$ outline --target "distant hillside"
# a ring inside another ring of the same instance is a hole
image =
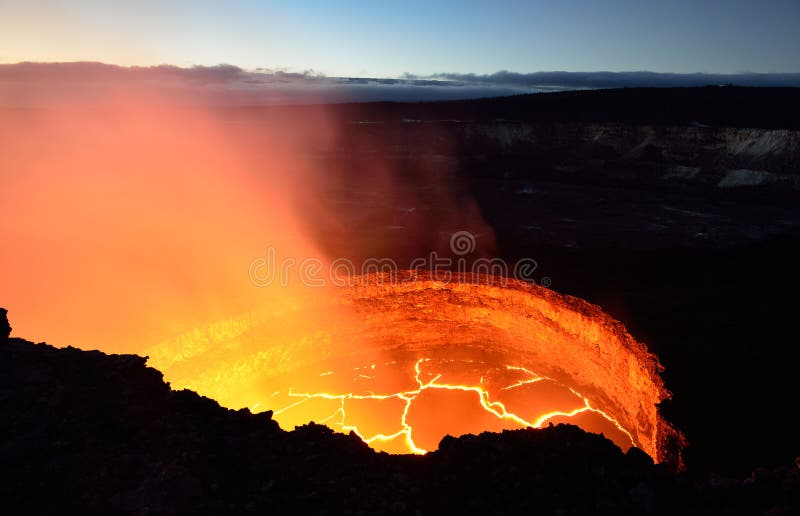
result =
[[[729,127],[773,128],[800,129],[800,88],[768,88],[721,86],[690,88],[633,88],[555,92],[461,101],[398,103],[391,102],[342,104],[328,107],[332,112],[354,120],[396,120],[400,119],[486,121],[500,119],[531,122],[613,122],[639,124],[680,125],[703,125]],[[295,106],[276,107],[247,107],[242,110],[300,111],[309,107]]]

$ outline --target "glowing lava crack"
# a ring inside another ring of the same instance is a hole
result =
[[[444,390],[468,392],[474,393],[481,408],[497,418],[522,427],[540,428],[544,423],[560,417],[569,418],[588,411],[598,414],[614,426],[618,432],[624,434],[625,440],[620,445],[624,448],[635,445],[633,438],[615,419],[604,412],[592,407],[588,399],[572,389],[568,389],[583,403],[576,408],[566,411],[553,411],[542,414],[534,419],[528,420],[508,410],[502,402],[491,400],[491,395],[484,383],[483,377],[478,385],[439,383],[442,374],[438,374],[428,381],[424,381],[420,378],[423,364],[429,363],[430,359],[418,359],[414,366],[417,385],[417,389],[389,394],[346,394],[289,392],[288,396],[302,399],[275,411],[275,415],[279,416],[286,411],[299,406],[306,401],[314,399],[339,400],[340,406],[334,413],[318,422],[324,424],[330,424],[339,416],[333,426],[344,432],[354,432],[367,443],[380,448],[382,444],[402,438],[408,450],[414,453],[424,454],[429,451],[418,446],[414,440],[414,427],[408,421],[408,414],[415,400],[426,390]],[[382,434],[366,435],[359,429],[357,424],[347,424],[346,400],[385,400],[391,398],[403,399],[404,403],[400,424],[401,429],[391,435]],[[508,390],[545,380],[552,381],[552,379],[538,375],[521,367],[506,365],[508,371],[523,371],[529,377],[500,389]]]
[[[436,448],[442,437],[567,422],[607,436],[623,449],[636,445],[657,460],[679,462],[681,436],[659,414],[657,405],[669,396],[659,375],[661,368],[656,357],[595,305],[528,284],[490,276],[453,276],[446,279],[411,271],[402,273],[362,276],[351,287],[288,295],[279,306],[267,306],[163,343],[147,351],[152,366],[161,370],[174,387],[190,388],[229,407],[274,411],[274,418],[286,429],[312,420],[344,432],[354,432],[376,449],[399,453],[423,453]]]

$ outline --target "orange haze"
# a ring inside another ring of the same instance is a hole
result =
[[[206,109],[183,107],[139,94],[135,101],[109,96],[90,105],[0,111],[0,237],[5,251],[0,255],[0,301],[12,311],[15,334],[60,345],[76,345],[113,351],[138,351],[162,339],[273,299],[278,290],[255,287],[248,278],[248,264],[271,244],[285,256],[320,256],[312,244],[304,237],[291,208],[292,193],[306,172],[297,152],[289,152],[293,144],[273,127],[260,127],[258,133],[239,138],[237,125]],[[315,124],[314,133],[324,135],[324,124]]]

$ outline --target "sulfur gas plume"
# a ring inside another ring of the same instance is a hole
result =
[[[0,296],[15,312],[17,333],[57,344],[136,352],[165,338],[266,302],[277,302],[292,285],[280,290],[255,287],[248,276],[248,265],[270,245],[283,256],[324,258],[302,229],[291,202],[309,170],[296,146],[301,132],[323,138],[326,128],[321,122],[305,120],[314,129],[295,127],[291,132],[273,124],[252,125],[245,129],[223,113],[189,104],[182,105],[149,91],[121,92],[112,89],[94,102],[0,109],[0,240],[5,248],[0,258]]]

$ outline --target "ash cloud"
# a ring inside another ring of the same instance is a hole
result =
[[[183,68],[171,65],[125,67],[94,62],[50,63],[0,64],[0,105],[29,105],[44,102],[79,101],[93,101],[110,88],[135,95],[140,90],[158,91],[165,97],[181,101],[214,105],[249,105],[386,101],[430,101],[493,97],[538,92],[583,89],[634,87],[681,87],[729,84],[744,86],[777,86],[800,87],[800,73],[684,74],[642,72],[547,72],[519,73],[504,71],[484,75],[474,74],[442,73],[425,76],[406,74],[399,78],[329,77],[310,70],[300,73],[261,68],[248,70],[227,64]]]

